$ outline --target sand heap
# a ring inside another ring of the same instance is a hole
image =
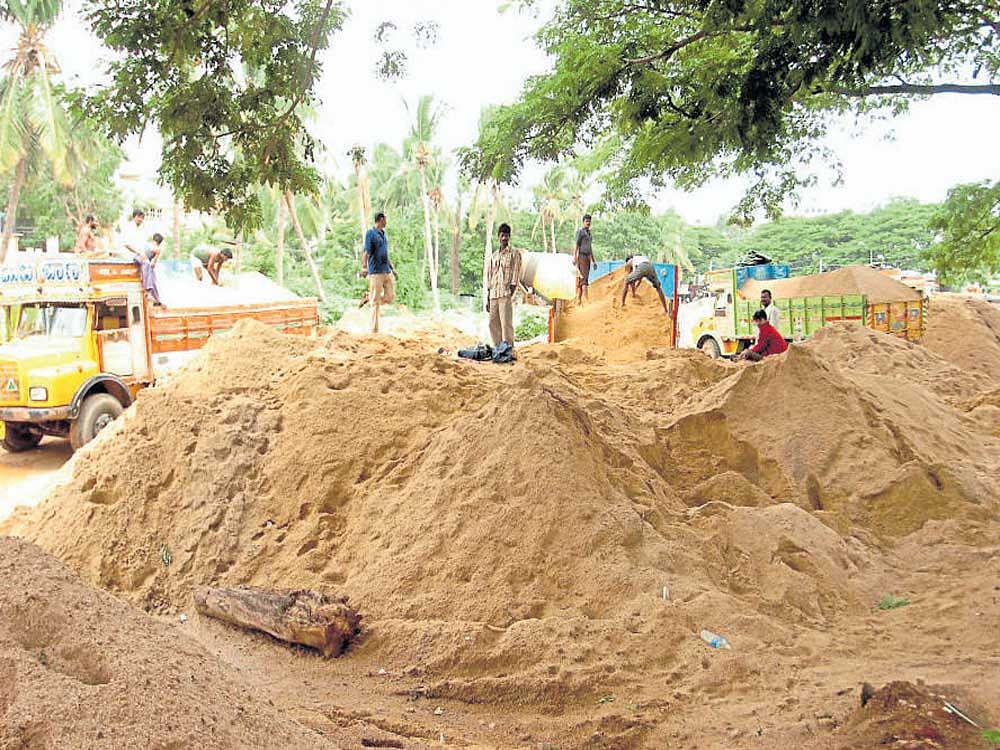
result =
[[[420,342],[351,339],[340,334],[319,342],[285,337],[246,321],[228,337],[212,339],[202,357],[167,386],[144,392],[121,426],[78,457],[74,479],[16,527],[90,579],[155,612],[187,607],[198,584],[231,583],[326,588],[348,595],[364,614],[368,635],[351,656],[428,673],[437,694],[470,700],[559,702],[618,683],[645,681],[653,671],[672,683],[702,685],[700,628],[722,630],[755,658],[776,659],[775,642],[812,650],[837,618],[864,612],[884,589],[886,548],[933,520],[960,517],[962,528],[995,524],[998,508],[995,474],[1000,443],[948,400],[972,393],[960,371],[909,344],[854,328],[834,327],[806,345],[754,368],[714,362],[690,352],[658,352],[640,364],[607,367],[572,345],[524,351],[517,367],[503,368],[447,359]],[[867,365],[864,353],[899,363],[889,379]],[[743,679],[711,673],[731,690]],[[740,667],[759,679],[762,661]],[[927,381],[928,365],[942,377]]]
[[[928,349],[953,364],[971,373],[995,380],[1000,370],[1000,309],[984,301],[944,294],[931,297],[928,329],[922,342]]]
[[[570,304],[561,317],[556,336],[557,341],[568,341],[608,362],[625,362],[646,359],[648,352],[672,346],[672,320],[665,315],[656,291],[644,280],[638,287],[635,299],[630,293],[624,309],[621,304],[621,290],[628,272],[623,268],[599,278],[590,287],[590,301],[581,306]],[[673,290],[665,292],[669,304]]]
[[[298,748],[327,747],[318,736],[280,715],[259,692],[246,686],[239,673],[224,665],[180,633],[82,581],[65,566],[29,543],[0,537],[0,748],[169,748],[192,747],[235,748]]]
[[[711,498],[723,472],[737,472],[754,487],[746,497],[770,496],[830,515],[826,522],[839,528],[855,525],[888,539],[915,531],[930,519],[956,516],[982,520],[997,513],[996,457],[1000,446],[946,400],[972,391],[968,378],[916,345],[845,324],[827,328],[804,345],[792,347],[787,355],[744,369],[711,389],[662,432],[664,458],[686,482],[691,503]]]

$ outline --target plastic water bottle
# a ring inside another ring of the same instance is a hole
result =
[[[700,634],[701,638],[705,642],[711,647],[717,649],[732,649],[732,647],[724,637],[703,629]]]

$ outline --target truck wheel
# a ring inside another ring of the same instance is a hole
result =
[[[711,358],[713,359],[717,359],[721,358],[721,351],[717,342],[711,338],[706,338],[702,343],[700,347],[701,351]]]
[[[73,449],[77,450],[91,441],[102,430],[123,413],[124,408],[115,397],[104,393],[98,393],[85,397],[78,418],[72,422],[70,429],[70,439]]]
[[[28,426],[17,423],[5,422],[4,427],[3,447],[9,452],[14,453],[27,451],[37,447],[42,438],[41,433],[32,432]]]

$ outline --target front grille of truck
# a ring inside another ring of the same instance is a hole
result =
[[[17,367],[9,363],[0,363],[0,404],[9,403],[20,403],[21,399],[20,386]]]

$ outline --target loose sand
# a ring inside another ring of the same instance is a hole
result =
[[[345,708],[355,691],[386,717],[377,725],[410,748],[446,734],[457,742],[489,747],[807,747],[846,747],[842,737],[875,737],[855,710],[860,683],[904,680],[969,686],[952,695],[999,723],[1000,684],[981,677],[999,670],[1000,441],[989,418],[999,377],[925,348],[850,326],[835,326],[761,366],[735,365],[668,349],[662,309],[650,288],[620,310],[614,279],[594,285],[591,304],[566,316],[567,343],[522,349],[515,367],[476,364],[439,356],[428,342],[333,335],[320,341],[285,338],[256,323],[242,323],[169,384],[144,392],[121,425],[78,456],[73,479],[34,511],[22,513],[0,529],[27,536],[92,582],[151,612],[171,617],[190,608],[193,588],[213,582],[317,588],[345,594],[364,614],[365,637],[338,662],[292,659],[287,649],[195,619],[192,634],[254,681],[282,685],[281,709],[320,732],[349,727],[359,716]],[[697,637],[702,627],[722,633],[735,645],[732,652],[711,652]],[[909,597],[910,607],[882,612],[874,604],[885,593]],[[1000,356],[1000,344],[985,342],[983,357]],[[965,747],[958,731],[946,747]]]

